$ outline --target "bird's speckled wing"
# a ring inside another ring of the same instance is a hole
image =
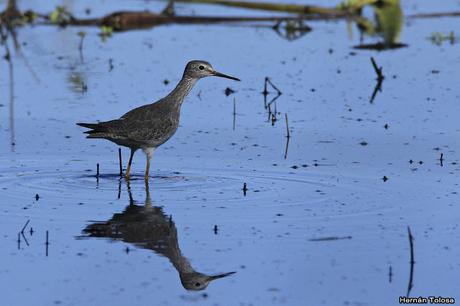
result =
[[[111,138],[121,140],[125,140],[133,143],[137,143],[141,146],[145,145],[154,147],[163,143],[173,135],[178,126],[179,114],[178,110],[172,108],[163,99],[155,103],[142,106],[132,110],[123,115],[120,119],[109,121],[104,123],[106,129]]]

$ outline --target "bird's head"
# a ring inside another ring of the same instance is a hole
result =
[[[180,278],[183,286],[185,289],[190,290],[197,291],[206,289],[210,282],[214,280],[223,278],[233,274],[237,272],[231,272],[214,275],[206,275],[198,272],[194,272],[192,273],[186,273],[180,274]]]
[[[238,81],[240,81],[240,79],[218,72],[213,68],[211,64],[205,61],[197,60],[193,60],[188,63],[186,67],[184,72],[184,76],[189,77],[195,79],[199,79],[204,77],[213,76],[221,77],[230,79]]]

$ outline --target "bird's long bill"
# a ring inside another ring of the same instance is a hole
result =
[[[235,77],[230,76],[216,71],[214,71],[213,74],[214,76],[230,79],[238,81],[242,81],[241,80]]]
[[[228,272],[226,273],[225,273],[209,276],[209,279],[210,281],[218,279],[223,278],[236,273],[237,272]]]

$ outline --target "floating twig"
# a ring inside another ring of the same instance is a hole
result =
[[[392,271],[392,267],[390,264],[389,269],[389,274],[388,272],[389,279],[389,283],[393,282],[392,281],[393,272]]]
[[[281,95],[282,93],[273,83],[267,76],[266,81],[268,84],[269,84],[277,91],[278,95]]]
[[[378,66],[374,58],[372,56],[371,58],[371,62],[374,69],[376,73],[377,77],[377,82],[374,88],[370,101],[372,104],[377,94],[377,92],[382,91],[382,83],[385,77],[384,76],[382,70],[384,68]]]
[[[123,175],[122,159],[122,157],[121,148],[118,149],[119,169],[119,176],[122,177]]]
[[[286,140],[285,150],[284,159],[287,159],[288,154],[288,150],[290,139],[290,137],[287,137]]]
[[[97,181],[99,179],[100,169],[99,163],[97,163],[96,175]]]
[[[236,126],[236,100],[234,97],[233,102],[233,130],[235,130]]]
[[[413,287],[413,282],[414,266],[415,262],[414,257],[414,248],[413,241],[414,239],[412,235],[410,227],[408,225],[408,233],[410,249],[410,272],[409,281],[408,285],[407,292],[406,296],[409,297],[410,292]]]
[[[377,94],[377,92],[382,92],[382,81],[377,81],[376,85],[375,85],[370,101],[371,105],[375,99],[375,98]]]
[[[25,242],[28,247],[29,245],[28,240],[27,239],[24,234],[24,233],[21,232],[21,236],[23,237],[24,241]]]
[[[118,189],[118,193],[117,198],[120,199],[121,195],[121,179],[122,181],[121,177],[119,180]]]
[[[378,66],[374,58],[372,56],[371,58],[371,62],[375,71],[377,75],[377,80],[383,80],[384,78],[384,76],[382,72],[383,67],[378,67]]]
[[[285,113],[286,129],[287,132],[286,137],[288,138],[292,137],[290,135],[290,132],[288,122],[288,117],[287,113]]]
[[[246,196],[247,191],[248,191],[247,185],[245,182],[243,185],[243,188],[242,188],[244,196]]]
[[[443,157],[443,153],[441,153],[440,156],[439,160],[440,162],[440,166],[443,167],[443,163],[444,159]]]
[[[21,231],[21,233],[24,233],[25,230],[30,221],[30,219],[28,220],[27,221],[23,227]]]
[[[46,240],[45,244],[46,248],[46,256],[48,256],[49,242],[49,233],[47,229],[46,234]]]
[[[226,96],[228,96],[236,92],[234,91],[236,90],[234,90],[229,87],[227,87],[224,92]]]
[[[267,85],[268,77],[265,77],[264,82],[264,91],[261,93],[266,96],[266,94],[267,96],[269,92],[267,90]]]
[[[330,236],[332,237],[315,238],[309,239],[309,241],[318,242],[324,241],[328,241],[345,240],[352,239],[352,236],[345,236],[341,237],[335,236]]]
[[[276,100],[280,97],[282,93],[281,92],[271,81],[268,77],[265,77],[264,84],[264,89],[262,93],[264,97],[264,109],[270,108],[271,104],[275,103],[275,114],[276,112]],[[267,103],[267,96],[268,96],[270,92],[269,92],[267,87],[268,83],[276,92],[276,95],[273,97],[269,103]],[[270,109],[269,109],[269,113],[271,112]]]

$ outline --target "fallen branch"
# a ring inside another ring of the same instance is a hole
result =
[[[406,18],[410,19],[414,19],[433,18],[452,17],[460,17],[460,11],[456,11],[452,12],[448,12],[428,13],[420,13],[406,16]]]
[[[250,9],[272,11],[282,12],[307,15],[310,14],[326,15],[335,17],[340,16],[342,17],[351,15],[352,11],[345,9],[328,8],[310,5],[288,4],[279,3],[257,2],[236,1],[220,0],[176,0],[175,2],[191,3],[210,4],[214,4],[218,5]]]

